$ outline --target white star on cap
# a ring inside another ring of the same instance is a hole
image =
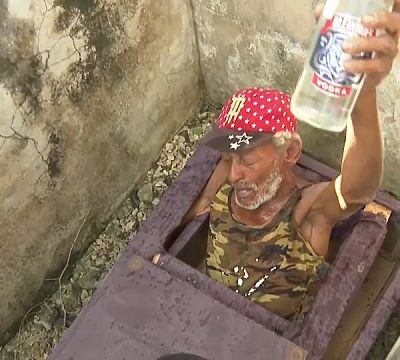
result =
[[[265,108],[265,105],[261,105],[260,108],[263,109]]]
[[[268,113],[272,113],[272,109],[268,109],[267,113],[268,111]]]
[[[240,146],[238,142],[234,142],[236,143],[230,143],[230,149],[237,150]]]
[[[238,120],[242,120],[243,118],[243,116],[241,114],[238,118],[240,119]]]
[[[230,135],[228,138],[229,140],[233,140],[234,139],[234,135]]]
[[[246,119],[245,122],[245,124],[248,124],[249,123],[249,119]]]
[[[246,111],[248,113],[252,112],[251,111],[251,108],[247,108]]]
[[[250,136],[249,137],[245,131],[242,135],[238,136],[235,137],[240,141],[238,142],[239,144],[244,143],[248,145],[250,144],[249,141],[250,140],[254,138]]]

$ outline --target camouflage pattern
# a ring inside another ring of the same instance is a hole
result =
[[[232,189],[231,185],[225,184],[216,195],[211,205],[209,231],[205,269],[208,275],[218,282],[245,296],[286,319],[302,316],[307,312],[320,280],[326,272],[328,266],[322,257],[315,253],[309,242],[302,237],[296,225],[292,219],[293,211],[301,196],[301,190],[297,190],[269,225],[265,227],[250,227],[239,223],[233,219],[229,205],[229,200]]]

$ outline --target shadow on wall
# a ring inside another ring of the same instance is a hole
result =
[[[122,50],[126,41],[125,20],[116,4],[107,5],[91,0],[55,0],[53,6],[49,7],[46,2],[38,35],[34,23],[30,20],[9,15],[7,0],[0,0],[0,19],[3,29],[0,39],[0,84],[11,96],[15,106],[15,111],[9,126],[11,133],[4,135],[0,134],[3,139],[12,138],[26,146],[27,142],[32,142],[43,161],[47,164],[48,174],[51,179],[60,175],[62,171],[63,147],[60,128],[55,117],[47,125],[49,150],[47,157],[39,148],[38,142],[33,138],[22,134],[17,128],[14,121],[17,115],[21,114],[23,123],[36,121],[36,117],[43,111],[43,105],[57,106],[65,96],[76,106],[82,106],[96,87],[106,84],[110,90],[123,79],[123,67],[119,58],[125,54]],[[41,49],[40,35],[47,14],[54,11],[57,13],[52,28],[59,38],[50,48]],[[69,38],[72,42],[74,51],[61,59],[53,59],[52,49],[64,38]],[[52,73],[54,68],[61,63],[75,58],[69,65],[63,77],[55,78]],[[138,1],[124,1],[124,6],[132,12],[131,17]],[[47,90],[48,97],[43,97],[44,83],[51,84],[51,89]],[[131,51],[129,55],[133,64],[137,61]],[[25,1],[28,9],[31,1]]]
[[[116,4],[106,5],[90,0],[55,0],[53,7],[45,7],[42,25],[45,20],[46,14],[56,9],[57,14],[53,26],[54,32],[62,36],[60,40],[65,37],[69,37],[72,41],[75,50],[67,58],[77,58],[74,62],[70,63],[65,78],[61,80],[52,79],[51,96],[44,100],[41,96],[44,80],[49,78],[53,67],[58,64],[52,60],[51,49],[41,50],[39,40],[34,47],[37,36],[35,30],[33,22],[29,20],[12,17],[8,17],[5,6],[6,0],[1,0],[3,3],[1,7],[0,18],[3,24],[4,34],[0,39],[0,44],[2,51],[0,58],[0,80],[15,98],[16,103],[20,108],[28,105],[31,112],[35,113],[41,110],[43,101],[56,106],[61,97],[68,96],[71,101],[77,103],[82,103],[88,95],[88,91],[97,83],[104,82],[108,83],[110,87],[123,78],[123,69],[118,59],[126,37],[122,15]],[[128,6],[134,12],[135,2],[130,1]],[[68,59],[59,59],[59,63]],[[52,47],[58,45],[54,43]],[[135,62],[134,58],[130,59]]]

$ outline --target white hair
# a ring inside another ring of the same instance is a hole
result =
[[[292,133],[284,131],[282,131],[275,133],[272,139],[272,140],[274,144],[277,148],[278,150],[282,150],[286,149],[288,145],[292,142],[293,139],[296,139],[301,140],[300,135],[297,133]]]

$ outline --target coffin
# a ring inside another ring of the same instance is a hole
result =
[[[168,189],[157,206],[135,235],[101,287],[97,289],[91,301],[82,311],[50,356],[52,360],[129,359],[161,360],[163,356],[183,353],[199,356],[207,360],[280,359],[361,359],[367,353],[400,297],[400,274],[396,265],[400,255],[399,228],[400,203],[386,193],[380,192],[374,204],[337,225],[332,235],[331,267],[324,279],[310,311],[304,320],[292,322],[279,317],[210,279],[196,269],[205,255],[208,216],[198,217],[184,227],[180,226],[182,219],[207,182],[219,160],[219,154],[210,149],[200,146],[177,179]],[[295,170],[313,182],[323,181],[336,176],[336,172],[304,155]],[[370,280],[382,266],[382,261],[390,264],[384,268],[383,275],[374,280],[374,286],[370,287]],[[176,360],[193,358],[181,354]],[[338,350],[336,343],[339,338],[342,344]]]

